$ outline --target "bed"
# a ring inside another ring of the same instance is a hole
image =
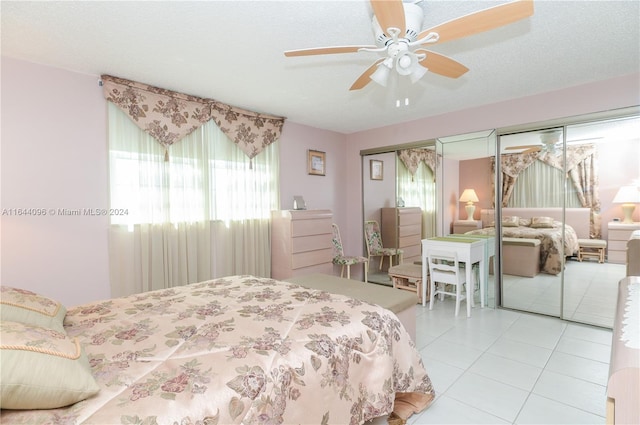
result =
[[[13,288],[2,287],[2,423],[61,424],[294,424],[361,424],[368,420],[394,413],[404,418],[427,407],[436,395],[414,343],[396,316],[384,308],[351,298],[272,279],[249,276],[233,276],[194,284],[91,303],[66,310],[60,304],[39,295]],[[12,316],[22,303],[29,312],[51,309],[47,323]],[[33,388],[15,383],[17,379],[44,379],[48,382],[28,382]],[[77,355],[63,356],[66,342]],[[64,407],[51,407],[73,401],[73,396],[81,400]],[[10,370],[26,376],[4,375]]]
[[[563,212],[561,208],[502,208],[502,228],[503,238],[540,239],[540,256],[539,263],[541,272],[554,275],[559,274],[562,270],[564,257],[572,256],[576,254],[579,248],[578,243],[579,238],[589,238],[590,218],[590,208],[566,208],[564,215],[565,222],[564,233],[562,228]],[[494,209],[481,209],[482,229],[475,230],[466,233],[472,234],[495,235]]]

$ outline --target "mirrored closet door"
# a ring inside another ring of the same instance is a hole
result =
[[[402,258],[403,263],[420,263],[421,240],[436,234],[436,187],[434,142],[416,143],[409,147],[398,147],[376,153],[362,155],[363,209],[364,221],[375,220],[379,226],[384,248],[398,248],[403,251]],[[392,286],[388,273],[389,263],[388,257],[380,264],[380,257],[374,257],[369,263],[368,282]],[[399,258],[393,257],[394,265],[398,264]]]
[[[633,188],[637,191],[640,186],[640,116],[632,116],[566,126],[567,170],[568,175],[567,206],[577,197],[581,207],[589,208],[591,212],[588,244],[583,243],[585,254],[581,262],[577,256],[568,257],[564,273],[562,318],[569,320],[605,327],[613,327],[619,281],[626,276],[626,245],[632,231],[640,229],[640,215],[637,208],[629,223],[624,223],[625,219],[621,197],[627,188]],[[569,213],[566,220],[569,224]]]
[[[603,327],[612,327],[616,306],[617,284],[626,274],[626,244],[632,231],[640,229],[640,207],[631,213],[622,196],[625,188],[638,188],[640,184],[640,118],[636,107],[625,111],[611,111],[547,123],[445,137],[435,140],[362,152],[364,220],[374,219],[381,223],[383,209],[419,208],[422,215],[420,237],[494,237],[494,242],[486,278],[485,305],[525,311]],[[380,271],[377,258],[370,266],[369,281],[390,285],[387,262]],[[415,165],[426,166],[427,162],[415,160],[424,156],[429,158],[430,167],[414,169]],[[427,150],[427,154],[400,151],[414,148]],[[388,239],[383,244],[392,246],[398,242]],[[479,281],[477,264],[473,269]]]
[[[496,152],[496,131],[491,130],[441,138],[436,140],[436,150],[438,157],[436,178],[438,193],[438,227],[437,236],[452,249],[462,249],[461,246],[481,243],[484,251],[484,273],[478,263],[474,263],[472,271],[475,284],[474,301],[476,305],[484,304],[487,308],[495,308],[498,301],[496,297],[498,260],[495,228],[483,228],[481,219],[484,212],[492,209],[495,197],[495,187],[490,167]],[[484,294],[483,304],[480,298]]]
[[[640,181],[640,119],[636,116],[548,128],[500,136],[500,216],[502,255],[501,306],[508,308],[554,316],[573,321],[604,327],[612,327],[615,313],[618,281],[626,275],[626,241],[634,225],[640,229],[640,223],[623,224],[624,217],[615,197],[620,189],[628,186],[637,187]],[[539,264],[528,262],[527,258],[539,258]]]
[[[498,216],[500,221],[502,253],[501,305],[508,308],[560,317],[561,311],[562,277],[565,261],[563,254],[566,250],[573,252],[577,249],[577,235],[565,222],[565,206],[576,207],[581,206],[575,193],[569,194],[566,179],[565,165],[564,132],[561,127],[500,136],[500,162],[497,166],[500,185],[500,210]],[[581,237],[588,237],[588,209],[582,217],[585,221]]]

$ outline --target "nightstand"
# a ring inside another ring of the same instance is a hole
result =
[[[462,234],[474,230],[481,228],[481,221],[465,220],[457,220],[459,221],[454,221],[453,226],[453,234]]]
[[[640,222],[629,223],[615,222],[608,222],[608,249],[607,262],[612,263],[625,264],[627,259],[626,256],[627,243],[631,236],[631,233],[636,230],[640,230]]]

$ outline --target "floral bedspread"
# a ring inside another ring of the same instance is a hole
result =
[[[396,396],[408,395],[421,411],[434,397],[432,385],[413,342],[395,315],[386,309],[346,297],[265,278],[235,276],[93,303],[69,309],[65,321],[65,329],[70,336],[77,336],[85,347],[94,375],[101,389],[96,396],[62,409],[2,412],[2,423],[111,424],[357,424],[392,412]]]
[[[545,273],[555,275],[559,274],[562,270],[564,257],[574,255],[579,250],[577,233],[570,225],[565,225],[564,240],[563,244],[563,235],[561,223],[555,222],[552,228],[534,228],[526,226],[512,227],[502,227],[503,237],[534,239],[538,239],[541,241],[540,248],[540,270]],[[472,234],[495,235],[495,227],[488,227],[482,229],[474,230],[466,233]]]

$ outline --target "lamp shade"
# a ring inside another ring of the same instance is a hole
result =
[[[465,189],[462,194],[460,198],[460,202],[466,202],[468,203],[479,202],[479,200],[476,193],[474,189]]]
[[[472,222],[475,209],[474,202],[479,202],[477,195],[473,189],[465,189],[462,194],[460,198],[460,202],[466,202],[467,204],[465,207],[467,214],[467,220]]]
[[[623,223],[631,224],[633,221],[632,216],[635,209],[635,204],[640,202],[640,186],[628,185],[630,186],[622,186],[618,191],[612,202],[615,203],[623,204],[622,207],[624,215]]]
[[[640,186],[633,186],[622,186],[618,191],[613,199],[613,203],[627,204],[631,204],[640,203]]]

